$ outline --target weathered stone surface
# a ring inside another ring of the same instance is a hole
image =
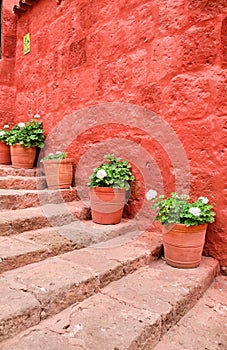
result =
[[[70,326],[68,330],[68,334],[64,334],[67,338],[75,334],[75,337],[81,341],[85,348],[90,349],[100,349],[100,342],[102,347],[108,350],[115,349],[123,350],[132,348],[137,349],[143,348],[146,343],[146,349],[151,348],[159,334],[160,334],[161,322],[159,315],[152,310],[138,309],[128,304],[121,301],[102,294],[99,294],[86,301],[78,307],[76,307],[72,310]]]
[[[0,235],[5,235],[16,234],[33,229],[39,229],[44,227],[53,226],[53,227],[58,226],[64,225],[70,223],[76,219],[74,218],[87,219],[90,217],[90,208],[81,203],[77,201],[74,201],[69,203],[49,204],[44,205],[41,207],[2,211],[0,214]]]
[[[3,189],[13,189],[17,190],[21,189],[34,190],[38,188],[39,190],[46,188],[46,184],[45,177],[37,177],[39,178],[34,177],[14,176],[1,176],[0,179],[0,188]]]
[[[10,271],[3,275],[11,286],[14,288],[26,290],[33,294],[41,304],[43,310],[42,317],[46,317],[57,312],[74,303],[84,299],[86,295],[90,295],[93,294],[97,287],[97,283],[91,272],[81,266],[78,269],[78,266],[62,260],[58,258],[50,258],[50,259],[34,264],[19,268],[16,272]]]
[[[11,238],[9,237],[0,237],[0,273],[9,270],[34,262],[42,260],[46,258],[50,253],[46,247],[36,244],[31,241],[16,237]]]
[[[15,103],[16,99],[16,91],[14,81],[14,73],[15,61],[14,61],[16,50],[16,19],[12,11],[13,1],[8,1],[1,4],[1,42],[0,77],[0,128],[2,128],[6,123],[12,126],[13,124],[14,117],[16,113]]]
[[[32,208],[8,211],[4,211],[0,213],[0,234],[3,235],[7,235],[14,234],[30,230],[32,226],[34,229],[43,227],[48,226],[48,221],[46,217],[44,217],[42,211],[40,207],[36,207],[38,208]]]
[[[120,261],[113,259],[108,259],[104,257],[89,249],[83,250],[75,252],[71,252],[64,255],[62,259],[74,264],[80,269],[80,267],[90,272],[92,276],[98,279],[97,287],[101,288],[111,282],[111,281],[120,279],[124,274],[123,266]]]
[[[85,46],[86,42],[86,38],[84,38],[76,42],[72,42],[69,47],[69,65],[70,69],[73,69],[78,67],[82,65],[86,62],[87,58],[86,57],[86,51]]]
[[[37,175],[37,170],[36,168],[30,169],[26,169],[14,168],[10,165],[0,165],[0,175],[1,177],[10,176],[14,176],[31,177],[36,177]]]
[[[226,116],[227,112],[227,87],[227,75],[226,70],[219,74],[217,78],[217,82],[215,92],[215,102],[216,114],[223,117]],[[225,137],[226,127],[224,127],[224,129],[219,131],[220,138],[221,137]]]
[[[115,225],[101,226],[89,221],[84,222],[76,221],[70,224],[61,226],[55,226],[55,228],[47,228],[25,232],[19,235],[22,237],[31,240],[35,242],[46,246],[53,251],[59,251],[66,249],[70,250],[74,248],[79,249],[87,246],[93,244],[111,239],[120,235],[124,235],[128,232],[135,230],[135,224],[128,221],[122,221],[119,225]],[[135,238],[137,237],[135,234]]]
[[[35,330],[20,340],[19,344],[14,343],[14,344],[11,343],[7,345],[3,344],[0,348],[2,350],[14,350],[12,349],[19,350],[31,349],[33,348],[37,350],[61,350],[64,348],[68,350],[87,350],[82,347],[81,343],[75,339],[71,338],[67,339],[59,334],[53,333],[52,331],[44,330]]]
[[[126,243],[122,236],[122,241],[114,239],[109,242],[105,242],[106,246],[99,245],[68,253],[59,256],[18,268],[14,270],[3,273],[2,276],[7,283],[9,287],[18,292],[22,290],[35,296],[42,307],[42,318],[55,314],[70,305],[81,301],[98,291],[98,290],[112,281],[120,279],[123,276],[136,270],[142,266],[157,258],[157,252],[161,246],[160,237],[145,236],[137,239],[131,236],[127,238]],[[13,310],[14,300],[11,304]],[[27,314],[25,309],[24,314]]]
[[[197,68],[213,64],[217,55],[218,50],[217,43],[217,39],[214,25],[211,25],[204,28],[192,28],[187,32],[185,34],[182,38],[180,45],[182,52],[181,62],[184,70],[193,70]],[[200,39],[203,38],[203,40]]]
[[[105,227],[96,224],[86,223],[76,221],[68,225],[59,226],[54,228],[46,228],[24,232],[12,237],[0,237],[0,272],[2,272],[39,261],[51,256],[57,255],[71,251],[75,249],[80,249],[96,243],[106,241],[106,246],[118,246],[135,241],[138,237],[138,232],[129,231],[135,229],[135,224],[131,224],[130,222],[123,222],[118,225],[112,225]],[[160,256],[161,246],[161,238],[154,240],[147,236],[147,243],[153,250],[156,245],[157,252],[153,253],[154,258]],[[113,241],[113,237],[117,237],[119,238]],[[130,232],[126,234],[127,230]],[[105,245],[99,245],[103,247]]]
[[[48,227],[40,229],[24,232],[16,236],[30,241],[34,242],[39,245],[41,245],[47,247],[50,252],[52,252],[53,255],[57,255],[65,252],[70,251],[76,248],[82,248],[82,247],[79,242],[75,239],[75,241],[72,240],[71,237],[67,237],[60,232],[64,231],[64,227],[67,229],[68,225],[64,225],[66,226],[59,227],[51,228],[53,227]]]
[[[164,36],[163,38],[159,38],[153,41],[153,46],[152,50],[151,63],[152,71],[151,69],[150,75],[152,72],[157,80],[163,79],[169,75],[175,75],[180,70],[181,62],[177,59],[176,54],[178,50],[178,44],[177,39],[173,36]],[[152,106],[150,106],[149,109],[153,110]],[[166,101],[161,102],[164,104]]]
[[[160,85],[156,84],[151,84],[144,88],[141,92],[141,96],[143,104],[149,106],[149,107],[152,111],[159,112],[160,112],[161,104],[161,89]]]
[[[16,36],[4,36],[4,39],[2,45],[2,49],[5,58],[12,58],[14,56],[16,47]]]
[[[16,91],[14,86],[8,86],[5,84],[0,84],[1,88],[0,95],[1,93],[0,105],[1,115],[1,130],[5,124],[5,123],[9,123],[9,125],[13,125],[13,121],[15,112],[15,105]],[[7,79],[6,74],[4,71],[3,76],[3,80]],[[3,65],[1,59],[0,65]],[[2,67],[2,71],[3,73],[4,66]]]
[[[102,243],[89,247],[89,251],[93,252],[104,258],[108,259],[112,259],[121,262],[126,273],[130,273],[143,266],[156,258],[161,252],[161,236],[156,236],[151,234],[148,238],[139,238],[134,240],[130,240],[130,236],[125,238],[124,236]]]
[[[222,66],[223,68],[227,68],[227,17],[223,20],[221,30],[221,37],[222,53]]]
[[[201,21],[210,19],[215,17],[222,12],[222,11],[226,6],[226,1],[224,0],[219,0],[218,2],[215,0],[189,0],[188,4],[189,14],[192,23],[195,21],[199,20]]]
[[[210,259],[204,259],[199,269],[200,274],[198,276],[198,270],[194,269],[187,271],[180,269],[172,270],[167,264],[159,262],[153,262],[149,267],[136,271],[133,276],[129,275],[119,281],[112,283],[103,290],[104,294],[140,309],[150,310],[161,315],[163,321],[162,332],[164,332],[187,312],[196,302],[201,295],[208,287],[213,280],[214,276],[217,272],[218,268],[217,261]],[[187,297],[190,293],[190,298]]]
[[[43,343],[43,349],[48,350],[47,341],[51,339],[52,345],[56,344],[56,350],[64,338],[66,347],[69,343],[69,349],[84,349],[100,350],[100,344],[103,349],[117,349],[121,350],[132,349],[139,350],[152,349],[158,342],[162,334],[193,306],[212,281],[219,265],[212,259],[203,258],[201,266],[195,269],[175,269],[161,261],[153,263],[149,266],[144,267],[118,281],[113,282],[96,294],[76,305],[71,306],[62,312],[47,320],[42,321],[39,325],[24,332],[7,342],[2,344],[1,350],[22,350],[34,341],[38,350]],[[221,304],[219,310],[223,312]],[[217,300],[222,301],[218,296]],[[210,324],[212,328],[212,318]]]
[[[4,209],[4,210],[8,209],[12,210],[19,209],[35,207],[39,206],[41,201],[41,204],[59,203],[63,202],[73,201],[77,199],[77,195],[76,190],[72,188],[73,189],[50,190],[46,189],[34,190],[28,189],[20,189],[16,190],[8,189],[0,189],[0,198],[1,200],[0,205],[0,209]]]
[[[1,61],[0,68],[0,82],[3,84],[9,85],[12,83],[13,79],[14,62],[11,60],[3,60],[5,61]],[[6,116],[4,115],[1,120],[5,120]],[[8,122],[10,125],[11,120],[9,118]],[[12,103],[14,102],[13,100]]]
[[[122,125],[117,125],[119,115],[117,110],[113,108],[111,125],[97,115],[95,107],[92,117],[82,108],[113,102],[131,103],[153,110],[172,126],[180,140],[185,139],[183,144],[190,164],[190,175],[193,190],[196,182],[197,196],[204,195],[204,183],[209,183],[209,190],[213,188],[213,198],[225,197],[224,190],[216,185],[222,181],[224,169],[224,161],[221,165],[213,159],[223,153],[223,149],[213,151],[225,136],[224,128],[219,130],[205,149],[200,149],[198,145],[203,143],[203,135],[198,134],[196,142],[190,142],[190,134],[185,136],[185,124],[196,122],[198,130],[208,123],[216,128],[215,120],[225,117],[225,78],[220,82],[220,78],[226,65],[226,0],[174,0],[151,1],[143,0],[124,1],[66,1],[38,2],[16,22],[12,12],[13,1],[9,0],[3,4],[2,18],[2,46],[11,50],[5,43],[17,36],[17,41],[14,71],[14,55],[10,58],[3,57],[0,63],[0,70],[2,78],[0,82],[0,117],[3,122],[18,122],[32,114],[39,113],[43,119],[46,135],[50,134],[58,123],[81,109],[81,113],[76,122],[80,127],[80,134],[67,149],[77,163],[94,144],[111,142],[115,138],[132,140],[136,148],[144,146],[154,160],[159,153],[158,167],[164,179],[163,192],[173,191],[175,186],[175,175],[179,169],[173,169],[171,164],[165,162],[166,157],[150,144],[138,130],[125,129]],[[214,238],[219,248],[214,250],[211,241],[207,244],[217,257],[223,255],[222,236],[227,224],[219,219],[215,222]],[[23,55],[23,37],[29,31],[32,38],[30,54]],[[143,181],[138,195],[133,197],[131,213],[135,214],[143,194]],[[66,138],[55,147],[62,149],[73,126],[69,122],[69,128],[60,130],[62,135]],[[215,208],[219,218],[225,209],[225,204],[217,201]],[[110,150],[122,157],[124,152],[119,145],[111,145]],[[97,121],[97,133],[90,126],[89,121]],[[195,175],[199,164],[204,170],[204,175]],[[135,117],[139,130],[140,112]],[[166,150],[170,143],[164,142],[161,148]],[[210,166],[216,165],[215,173],[210,173]],[[125,113],[125,122],[129,126],[128,113]],[[143,173],[143,166],[136,173]],[[146,123],[150,122],[147,114]],[[213,135],[209,133],[208,140]],[[142,158],[147,158],[143,153]],[[87,178],[86,173],[82,175]]]
[[[123,219],[119,224],[115,225],[102,225],[96,224],[89,220],[85,222],[77,221],[67,225],[58,228],[58,232],[64,237],[73,242],[78,244],[80,246],[85,246],[109,240],[113,238],[119,236],[127,234],[125,233],[130,233],[136,230],[137,226],[136,222],[132,222],[128,220]]]
[[[199,350],[203,349],[212,350],[223,350],[226,348],[227,340],[227,327],[226,323],[227,303],[226,299],[227,287],[227,281],[225,276],[218,276],[214,282],[204,295],[190,311],[168,332],[154,349],[157,350],[185,350],[183,349],[192,350]]]
[[[165,96],[168,102],[168,105],[166,105],[166,113],[170,116],[176,120],[186,119],[190,117],[191,120],[202,118],[205,116],[208,111],[211,94],[209,82],[206,75],[202,75],[198,74],[190,75],[183,74],[173,78],[166,90],[167,94]]]
[[[171,33],[175,33],[176,31],[180,29],[187,24],[187,13],[185,10],[185,1],[183,0],[177,0],[173,2],[170,0],[159,1],[159,9],[160,13],[159,14],[159,27],[162,32],[166,32],[167,34]]]
[[[31,326],[39,323],[40,321],[41,306],[40,305],[36,298],[29,293],[21,290],[17,290],[8,284],[4,277],[1,277],[0,280],[1,284],[0,291],[0,297],[2,305],[1,309],[0,324],[0,339],[1,341],[6,338],[11,336]]]

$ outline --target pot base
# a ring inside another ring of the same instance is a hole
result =
[[[68,188],[72,185],[73,175],[73,159],[69,158],[65,158],[67,159],[52,159],[46,160],[43,162],[46,179],[48,188],[51,190],[58,189],[64,189]]]
[[[122,217],[125,200],[125,189],[102,187],[101,188],[97,187],[97,188],[90,188],[91,209],[92,217],[93,222],[100,224],[107,225],[114,225],[120,223]]]
[[[0,164],[6,165],[10,165],[11,163],[10,150],[10,146],[9,146],[6,144],[2,142],[0,142]]]
[[[114,225],[120,223],[121,221],[123,210],[123,208],[115,212],[109,213],[102,213],[92,210],[92,221],[99,224],[106,225]]]
[[[195,226],[188,227],[182,224],[175,224],[169,231],[164,229],[163,234],[164,254],[167,264],[174,267],[179,268],[195,268],[200,265],[201,259],[205,238],[207,224]]]
[[[26,148],[21,145],[18,144],[10,146],[10,151],[12,163],[12,167],[15,168],[22,168],[29,169],[33,168],[36,155],[36,147],[32,147]]]

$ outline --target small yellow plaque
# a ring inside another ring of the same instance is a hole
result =
[[[26,54],[30,52],[30,33],[27,33],[24,37],[24,54]]]

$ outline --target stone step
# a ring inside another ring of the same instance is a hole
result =
[[[132,221],[122,220],[122,222],[117,225],[100,225],[87,221],[88,222],[75,221],[70,224],[53,228],[45,228],[37,230],[25,232],[20,234],[9,237],[4,236],[0,237],[0,273],[22,266],[43,260],[48,257],[58,255],[76,249],[80,249],[96,243],[103,242],[113,238],[125,234],[124,239],[135,239],[136,235],[137,235],[136,226]]]
[[[8,236],[12,234],[16,234],[31,230],[32,229],[34,230],[52,226],[60,226],[68,224],[72,222],[76,219],[87,220],[91,217],[89,204],[83,203],[79,201],[73,201],[71,202],[55,204],[46,204],[42,206],[32,208],[28,208],[15,210],[8,210],[0,212],[0,236]]]
[[[13,189],[18,190],[22,189],[33,190],[40,189],[44,189],[47,187],[46,182],[46,180],[44,176],[37,177],[27,176],[14,176],[8,175],[10,176],[0,176],[0,189]]]
[[[14,168],[10,165],[0,165],[0,175],[1,177],[8,176],[15,176],[32,177],[36,177],[40,171],[40,169],[34,168],[32,169]]]
[[[41,320],[57,313],[71,305],[79,302],[96,293],[111,282],[119,279],[124,276],[149,263],[160,255],[161,249],[161,240],[160,235],[148,232],[140,236],[136,239],[126,240],[122,236],[122,243],[119,237],[97,245],[63,254],[56,257],[47,258],[46,260],[25,266],[3,273],[0,277],[0,298],[2,305],[0,317],[0,341],[13,336],[23,330],[39,323]]]
[[[134,250],[142,247],[137,245],[131,247],[131,254],[125,247],[114,254],[112,250],[96,253],[96,260],[87,256],[95,254],[91,249],[79,260],[75,253],[82,254],[82,251],[66,254],[62,261],[61,269],[45,269],[51,278],[48,282],[37,273],[37,269],[21,272],[12,278],[8,272],[1,284],[1,295],[3,295],[3,303],[6,298],[12,300],[2,309],[1,332],[1,338],[3,339],[32,324],[38,324],[26,330],[1,345],[1,350],[21,350],[34,348],[46,350],[51,348],[56,350],[64,348],[68,350],[80,349],[85,350],[117,350],[151,350],[158,342],[161,336],[190,310],[212,282],[218,270],[218,264],[213,258],[203,258],[200,266],[195,269],[176,269],[169,266],[160,260],[146,266],[136,265],[137,270],[127,269],[126,256],[137,254]],[[54,305],[58,311],[60,301],[62,309],[66,307],[69,299],[77,301],[63,311],[52,317],[39,323],[40,319],[49,313]],[[83,279],[87,279],[86,288],[79,287]],[[69,293],[72,276],[74,274],[74,287]],[[68,278],[67,290],[61,286]],[[58,303],[55,303],[57,290],[62,292],[58,296]],[[111,281],[111,274],[116,281]],[[87,299],[83,301],[85,292]]]
[[[0,189],[0,210],[12,210],[36,207],[40,205],[40,203],[45,204],[61,203],[63,201],[68,202],[73,201],[78,199],[76,190],[74,187],[69,189],[51,190],[46,189],[42,190],[22,190]]]
[[[226,320],[227,312],[227,276],[217,276],[215,280],[211,286],[193,308],[174,326],[166,333],[155,348],[155,350],[187,350],[191,349],[196,350],[225,350],[227,347],[227,324]]]

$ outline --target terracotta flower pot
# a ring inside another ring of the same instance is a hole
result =
[[[123,210],[125,202],[125,196],[126,192],[125,189],[105,187],[98,187],[94,188],[90,188],[91,211],[92,215],[92,219],[95,223],[102,224],[116,224],[120,222],[122,217]]]
[[[73,173],[73,159],[67,158],[65,159],[51,159],[43,161],[44,168],[47,184],[49,189],[59,189],[57,188],[63,189],[68,188],[72,185]]]
[[[29,168],[27,169],[33,168],[36,155],[36,147],[32,147],[26,148],[23,146],[19,144],[15,144],[17,145],[11,145],[10,148],[11,159],[12,163],[12,167],[17,168]]]
[[[1,142],[0,143],[0,164],[9,165],[11,164],[10,147],[10,146],[5,143]]]
[[[207,224],[187,227],[183,224],[176,224],[171,227],[169,226],[163,226],[163,235],[164,253],[166,261],[171,266],[179,268],[194,268],[200,265],[203,248],[204,245],[207,226]]]

